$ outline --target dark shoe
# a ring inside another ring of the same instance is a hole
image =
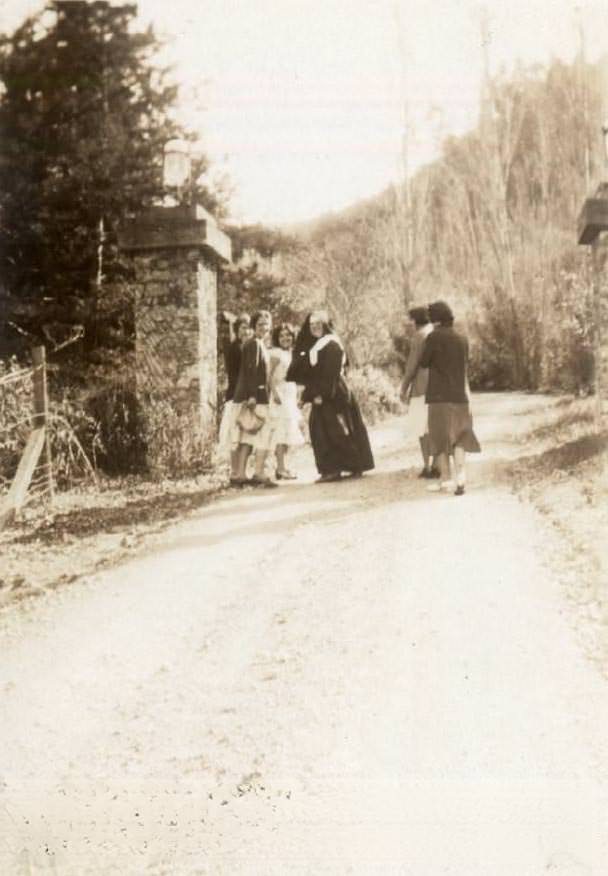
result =
[[[335,482],[341,480],[341,472],[332,473],[320,476],[315,482],[316,484],[322,483]]]
[[[269,478],[263,477],[261,478],[255,475],[248,481],[252,486],[268,488],[277,488],[278,484]]]
[[[363,472],[361,471],[354,471],[350,473],[349,473],[348,477],[353,479],[357,479],[363,477]]]
[[[458,484],[456,488],[454,495],[457,496],[461,496],[465,494],[465,486],[461,484]]]
[[[281,472],[281,471],[277,470],[275,475],[277,480],[293,480],[297,479],[297,475],[287,470]]]
[[[432,471],[429,467],[424,467],[419,474],[418,477],[419,478],[429,479],[433,477]]]
[[[439,468],[435,466],[433,466],[432,468],[431,466],[429,477],[435,479],[437,479],[441,477],[441,473]]]

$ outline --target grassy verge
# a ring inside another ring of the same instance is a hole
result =
[[[184,517],[211,501],[226,490],[226,478],[223,470],[194,478],[168,481],[148,481],[136,477],[108,480],[95,487],[84,488],[57,495],[54,513],[46,515],[39,509],[26,509],[19,524],[0,533],[0,555],[2,559],[0,578],[0,606],[40,594],[126,558],[152,533],[161,531],[170,522]]]
[[[587,618],[595,622],[594,642],[588,649],[591,656],[598,657],[598,643],[605,638],[605,631],[608,626],[608,563],[606,557],[608,522],[608,428],[598,432],[595,428],[590,404],[574,403],[568,406],[560,406],[547,413],[546,421],[539,424],[522,440],[522,454],[505,468],[513,489],[523,498],[529,500],[558,532],[561,555],[557,558],[561,577],[566,584],[568,595],[579,607]],[[602,670],[606,672],[606,662],[602,656],[599,660]]]

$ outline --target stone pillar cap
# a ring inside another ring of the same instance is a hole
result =
[[[219,227],[214,217],[201,204],[170,207],[154,206],[143,211],[135,217],[124,222],[118,231],[118,242],[121,249],[128,252],[148,251],[162,249],[195,248],[200,246],[211,259],[223,262],[231,262],[231,240]]]

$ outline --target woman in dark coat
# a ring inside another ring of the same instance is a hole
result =
[[[449,458],[453,455],[456,471],[455,495],[463,495],[465,491],[465,452],[480,452],[481,448],[473,430],[472,416],[469,407],[469,394],[467,373],[468,353],[468,342],[465,336],[455,331],[453,327],[454,318],[450,307],[442,300],[429,305],[429,317],[436,327],[427,337],[420,361],[420,367],[430,369],[426,395],[429,412],[428,421],[430,452],[437,460],[441,474],[441,483],[428,487],[433,491],[452,491],[455,487],[449,476]]]
[[[364,472],[375,468],[367,431],[362,419],[358,405],[343,376],[344,352],[340,341],[332,331],[326,312],[318,311],[309,315],[299,333],[287,379],[303,385],[302,403],[311,402],[310,425],[310,434],[316,465],[320,475],[318,483],[337,481],[345,471],[356,478]]]

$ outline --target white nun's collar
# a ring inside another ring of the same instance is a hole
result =
[[[334,333],[330,333],[323,336],[316,341],[309,353],[310,362],[312,366],[316,366],[318,359],[318,354],[329,342],[334,341],[343,349],[339,339]]]

